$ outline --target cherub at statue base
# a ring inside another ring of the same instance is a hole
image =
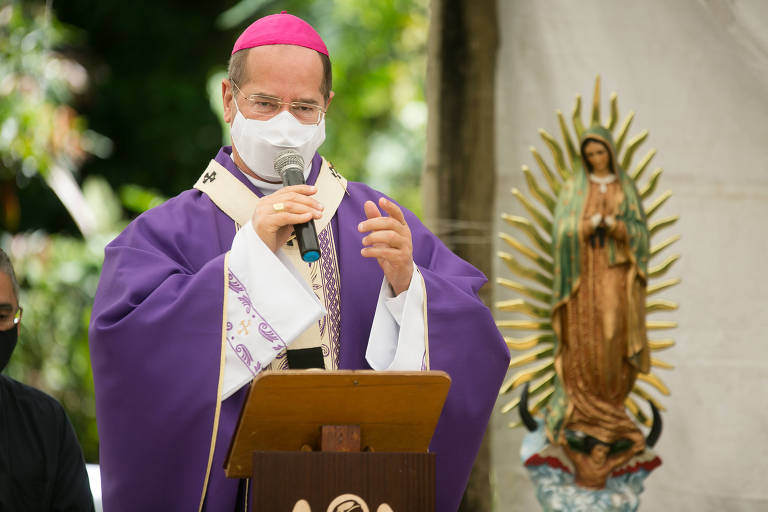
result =
[[[537,499],[545,512],[633,512],[638,509],[644,481],[653,469],[661,465],[661,460],[651,449],[647,449],[631,459],[628,463],[614,471],[608,479],[603,489],[588,489],[575,484],[574,468],[562,448],[549,443],[543,428],[538,428],[533,432],[529,432],[524,438],[521,449],[521,458],[528,471],[536,490]]]

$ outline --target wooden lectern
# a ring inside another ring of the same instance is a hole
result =
[[[434,511],[435,491],[435,456],[427,451],[450,385],[450,378],[445,372],[394,372],[289,370],[278,372],[263,372],[253,381],[230,446],[225,466],[225,476],[233,478],[252,478],[249,490],[251,510],[289,512],[297,511],[328,512],[364,511],[425,512]]]

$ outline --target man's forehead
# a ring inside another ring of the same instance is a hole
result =
[[[309,92],[320,93],[324,77],[324,67],[321,57],[316,51],[302,47],[291,45],[266,45],[249,50],[244,76],[241,84],[248,93],[259,93],[282,97],[286,89],[291,93],[305,95]],[[292,101],[299,101],[299,98],[292,97]],[[253,86],[262,89],[258,90],[252,90]]]
[[[296,45],[277,44],[273,45],[266,45],[250,49],[247,59],[250,65],[263,62],[269,65],[286,65],[288,66],[299,65],[304,68],[313,68],[322,73],[323,69],[322,61],[320,56],[316,51]]]

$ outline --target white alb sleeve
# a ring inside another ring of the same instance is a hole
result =
[[[409,288],[395,297],[388,281],[383,279],[366,353],[366,360],[374,370],[417,371],[423,369],[425,350],[425,317],[424,313],[425,289],[423,278],[414,263],[414,270]]]
[[[326,312],[322,304],[280,249],[276,255],[267,247],[248,222],[235,235],[229,255],[226,309],[226,327],[225,362],[222,386],[222,400],[227,398],[247,383],[269,364],[284,349],[314,322],[318,321]]]

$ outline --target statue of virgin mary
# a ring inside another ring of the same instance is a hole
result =
[[[555,391],[545,410],[545,422],[549,441],[561,445],[576,468],[575,482],[584,487],[601,489],[610,473],[646,448],[643,434],[626,412],[625,400],[633,387],[638,373],[648,373],[650,362],[645,317],[645,299],[649,253],[649,235],[644,211],[634,183],[619,165],[611,133],[604,127],[597,125],[585,131],[581,139],[581,162],[560,192],[555,210],[553,227],[554,277],[552,307],[552,327],[556,335],[554,362],[556,372]]]

